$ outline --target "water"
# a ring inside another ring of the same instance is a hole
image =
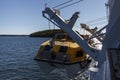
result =
[[[58,69],[58,71],[54,73],[46,74],[42,72],[41,71],[41,70],[37,62],[33,59],[37,52],[39,48],[41,43],[49,38],[31,38],[27,36],[26,38],[26,36],[22,37],[18,36],[14,37],[8,36],[1,36],[0,39],[0,80],[65,80],[67,79],[65,74],[64,71],[61,70],[60,72]]]
[[[40,66],[41,66],[40,62],[34,60],[34,56],[35,56],[39,48],[41,43],[49,39],[50,38],[31,38],[27,36],[0,36],[0,80],[69,80],[68,76],[67,78],[67,73],[63,70],[58,69],[52,72],[47,74],[42,71],[45,71],[41,69]],[[86,76],[86,75],[89,76],[87,75],[89,74],[85,73],[78,76],[78,78],[80,80],[88,80]],[[48,66],[46,69],[46,71],[48,67],[49,70],[49,67]]]

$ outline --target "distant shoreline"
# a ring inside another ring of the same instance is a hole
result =
[[[52,29],[50,30],[45,30],[32,33],[28,35],[23,35],[25,34],[21,35],[17,34],[19,35],[16,34],[0,34],[0,38],[1,36],[6,37],[10,37],[8,36],[13,37],[18,37],[22,36],[33,37],[52,37],[56,34],[60,33],[64,33],[62,30],[58,29]]]
[[[65,32],[60,29],[52,29],[50,30],[46,30],[35,32],[30,34],[29,37],[51,37],[55,36],[55,34],[62,33],[63,33]]]
[[[21,36],[30,36],[28,35],[0,35],[1,36],[14,36],[12,37]]]

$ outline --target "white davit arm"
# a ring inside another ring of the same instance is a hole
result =
[[[79,46],[93,58],[93,59],[98,60],[99,57],[96,56],[100,56],[99,55],[98,51],[94,49],[89,46],[88,47],[87,40],[83,39],[78,33],[72,30],[73,27],[76,21],[79,16],[78,17],[79,12],[74,13],[72,17],[71,17],[69,22],[67,24],[64,19],[59,16],[55,11],[56,10],[46,7],[44,11],[42,13],[44,18],[45,17],[46,18],[60,28],[64,31],[77,43],[78,43]]]

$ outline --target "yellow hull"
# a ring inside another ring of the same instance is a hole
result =
[[[83,51],[83,49],[81,49],[74,41],[58,40],[60,41],[56,40],[54,42],[54,46],[53,44],[52,49],[50,45],[50,40],[47,40],[49,41],[44,41],[46,42],[42,43],[40,48],[36,56],[35,55],[35,59],[39,60],[43,60],[44,61],[49,60],[49,61],[57,63],[57,62],[62,63],[67,63],[65,64],[74,63],[81,62],[87,59],[88,58],[88,54]],[[44,55],[45,53],[46,55],[46,56]]]
[[[50,40],[46,41],[42,43],[40,48],[37,54],[34,59],[37,60],[41,61],[40,62],[40,67],[44,70],[45,68],[45,72],[48,72],[46,73],[50,72],[55,69],[58,68],[66,69],[68,75],[70,79],[76,77],[77,74],[80,73],[84,72],[89,66],[92,60],[93,59],[90,59],[88,54],[84,52],[82,48],[79,46],[78,45],[78,44],[73,41],[73,40],[66,36],[62,36],[62,37],[58,35],[57,38]],[[49,69],[46,69],[46,67],[49,67]]]

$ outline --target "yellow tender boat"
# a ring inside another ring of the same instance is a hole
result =
[[[73,64],[80,63],[81,67],[84,67],[82,68],[86,67],[87,64],[91,62],[91,59],[87,59],[89,58],[89,55],[83,51],[83,49],[79,47],[77,43],[72,40],[66,33],[61,33],[56,35],[55,36],[55,37],[50,40],[46,41],[42,43],[40,48],[37,54],[34,59],[37,60],[44,61],[42,62],[54,63],[58,64],[69,65]],[[87,35],[82,35],[85,38],[90,36]]]

